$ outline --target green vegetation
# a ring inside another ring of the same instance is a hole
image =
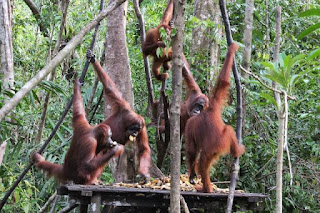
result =
[[[271,85],[271,80],[274,80],[291,95],[297,97],[295,101],[290,100],[289,109],[288,140],[293,170],[293,183],[291,187],[287,157],[284,153],[283,202],[285,212],[318,212],[320,208],[320,60],[319,4],[309,4],[309,12],[301,13],[307,9],[304,1],[285,0],[281,1],[269,0],[269,7],[279,4],[282,6],[282,30],[279,63],[272,63],[272,50],[275,33],[275,21],[273,9],[269,8],[270,24],[270,44],[266,46],[266,13],[265,1],[257,0],[255,4],[251,71]],[[3,163],[0,168],[0,199],[20,174],[29,161],[30,154],[39,148],[48,136],[64,109],[68,99],[72,94],[73,82],[67,80],[61,66],[59,66],[54,82],[44,81],[23,99],[10,116],[12,121],[0,121],[0,142],[8,141]],[[241,80],[247,84],[243,87],[246,94],[246,113],[243,131],[243,142],[246,147],[246,152],[240,159],[240,176],[237,188],[250,192],[270,194],[270,199],[266,200],[266,210],[272,212],[275,204],[275,182],[278,123],[274,104],[273,92],[264,87],[252,77]],[[44,37],[38,31],[38,23],[23,1],[14,1],[13,22],[13,39],[15,86],[17,91],[46,64],[49,47],[53,49],[56,41],[61,15],[54,1],[36,0],[36,4],[41,6],[41,14],[44,26],[53,34],[52,40]],[[57,184],[53,179],[48,179],[34,167],[18,186],[2,212],[36,212],[55,191]],[[147,104],[148,100],[138,24],[131,1],[130,0],[127,17],[127,40],[135,99],[135,110],[144,116],[148,124],[151,116],[147,113]],[[203,71],[198,73],[193,64],[205,56],[189,56],[193,29],[197,26],[213,28],[221,27],[209,21],[200,21],[193,16],[193,1],[188,1],[186,8],[186,18],[184,51],[201,88],[207,92],[210,66],[206,64],[196,64]],[[67,27],[70,39],[98,13],[99,1],[88,1],[76,0],[69,3]],[[71,114],[70,112],[61,127],[44,153],[44,157],[52,162],[62,163],[72,137]],[[227,1],[234,40],[241,43],[244,25],[245,0]],[[168,0],[150,0],[142,2],[141,7],[146,23],[146,29],[157,26]],[[213,168],[211,179],[215,181],[229,180],[233,159],[229,156],[221,159],[218,165]],[[91,41],[93,30],[75,51],[76,56],[71,61],[71,67],[79,74],[84,65],[86,51]],[[42,142],[35,143],[46,92],[52,92]],[[225,109],[224,116],[225,122],[234,126],[236,122],[235,93],[234,84],[230,92],[233,103]],[[94,71],[90,67],[82,91],[84,102],[87,104],[95,77]],[[102,55],[105,38],[106,22],[102,21],[99,36],[95,50],[98,59]],[[156,152],[155,137],[155,127],[149,127],[149,139],[153,152]],[[104,118],[102,103],[92,123],[98,123]],[[113,179],[109,169],[105,169],[101,179],[109,184]],[[221,60],[226,55],[226,42],[224,36],[221,41]],[[4,96],[13,96],[0,90],[0,107],[3,106]],[[160,84],[154,81],[155,97],[159,97]],[[165,159],[163,173],[169,174],[169,160]],[[100,83],[94,99],[94,105],[98,100],[102,87]],[[181,173],[186,173],[184,154]],[[60,199],[59,206],[65,206],[68,200]],[[237,60],[241,63],[241,49],[237,55]],[[219,187],[228,187],[226,184]],[[172,84],[170,78],[168,84]]]

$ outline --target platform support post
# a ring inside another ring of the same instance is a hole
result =
[[[88,211],[88,205],[86,204],[80,204],[80,205],[79,209],[80,207],[80,213],[87,213]]]
[[[101,195],[99,194],[94,195],[91,199],[91,212],[94,213],[100,213],[101,211],[100,212],[101,204]]]

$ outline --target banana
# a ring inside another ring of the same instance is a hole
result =
[[[129,138],[130,141],[133,142],[134,142],[136,138],[134,136],[130,135]]]

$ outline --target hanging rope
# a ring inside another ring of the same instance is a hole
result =
[[[45,150],[47,146],[54,136],[68,113],[72,105],[73,99],[73,95],[72,95],[66,106],[64,111],[56,125],[48,138],[44,143],[40,149],[39,151],[40,155]],[[0,204],[0,212],[13,191],[23,179],[29,170],[30,170],[34,163],[32,160],[11,187],[6,193]],[[82,83],[84,82],[84,79],[91,61],[87,60],[83,68],[79,81]],[[101,24],[96,25],[94,34],[89,49],[93,51],[97,36],[100,25]],[[104,0],[101,0],[100,5],[100,12],[102,11],[104,3]]]
[[[240,144],[242,144],[242,121],[243,117],[242,112],[242,93],[240,80],[239,75],[237,69],[236,60],[234,59],[233,67],[232,68],[235,82],[236,86],[237,96],[237,122],[236,133],[239,145]],[[233,165],[233,169],[231,177],[231,182],[229,188],[229,190],[226,213],[230,213],[232,212],[232,208],[234,196],[234,193],[239,170],[239,158],[240,157],[236,158]],[[231,34],[229,18],[224,0],[219,0],[219,4],[223,21],[224,22],[226,35],[228,46],[233,42],[232,34]]]

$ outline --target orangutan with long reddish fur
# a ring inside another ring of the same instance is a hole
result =
[[[163,80],[168,78],[169,77],[168,73],[160,73],[161,66],[162,66],[164,70],[169,70],[170,66],[169,61],[173,60],[172,59],[172,50],[171,46],[167,51],[165,43],[162,40],[160,34],[160,28],[164,28],[167,32],[169,35],[171,31],[170,21],[172,20],[174,7],[173,0],[169,0],[167,7],[164,13],[160,24],[155,28],[150,29],[147,33],[146,38],[142,45],[142,50],[145,57],[149,56],[150,54],[153,58],[152,72],[157,80]],[[162,56],[157,56],[156,52],[159,47],[164,48]]]
[[[245,150],[244,145],[239,145],[233,128],[223,122],[221,114],[228,96],[228,90],[230,86],[230,74],[235,54],[238,48],[237,43],[232,43],[229,47],[227,55],[222,69],[209,98],[209,103],[208,107],[202,110],[200,114],[192,117],[187,121],[185,132],[186,144],[186,152],[188,163],[190,183],[192,182],[197,172],[201,177],[203,185],[202,187],[196,186],[197,190],[203,192],[213,192],[210,180],[210,169],[211,165],[217,163],[220,156],[230,153],[235,157],[237,157],[243,154]]]
[[[49,176],[53,176],[61,182],[66,183],[71,180],[76,184],[93,184],[97,183],[97,179],[101,174],[108,161],[113,157],[119,156],[123,151],[123,146],[112,141],[111,138],[112,135],[111,128],[107,125],[103,123],[92,127],[87,121],[80,90],[80,83],[77,79],[74,86],[73,109],[73,116],[72,120],[73,132],[73,136],[69,150],[67,152],[63,165],[55,164],[45,160],[43,156],[38,153],[34,153],[31,158],[34,160],[36,167],[46,172]]]
[[[148,139],[147,131],[144,118],[133,111],[129,103],[123,98],[121,93],[110,77],[108,75],[103,69],[98,61],[94,57],[93,53],[89,51],[87,53],[87,57],[92,64],[94,69],[103,85],[104,92],[108,99],[112,108],[112,113],[103,123],[111,127],[112,135],[112,140],[123,145],[130,141],[132,142],[136,142],[138,150],[139,169],[138,172],[144,177],[146,182],[148,182],[150,177],[149,172],[151,158],[150,156],[151,150],[149,146]]]

